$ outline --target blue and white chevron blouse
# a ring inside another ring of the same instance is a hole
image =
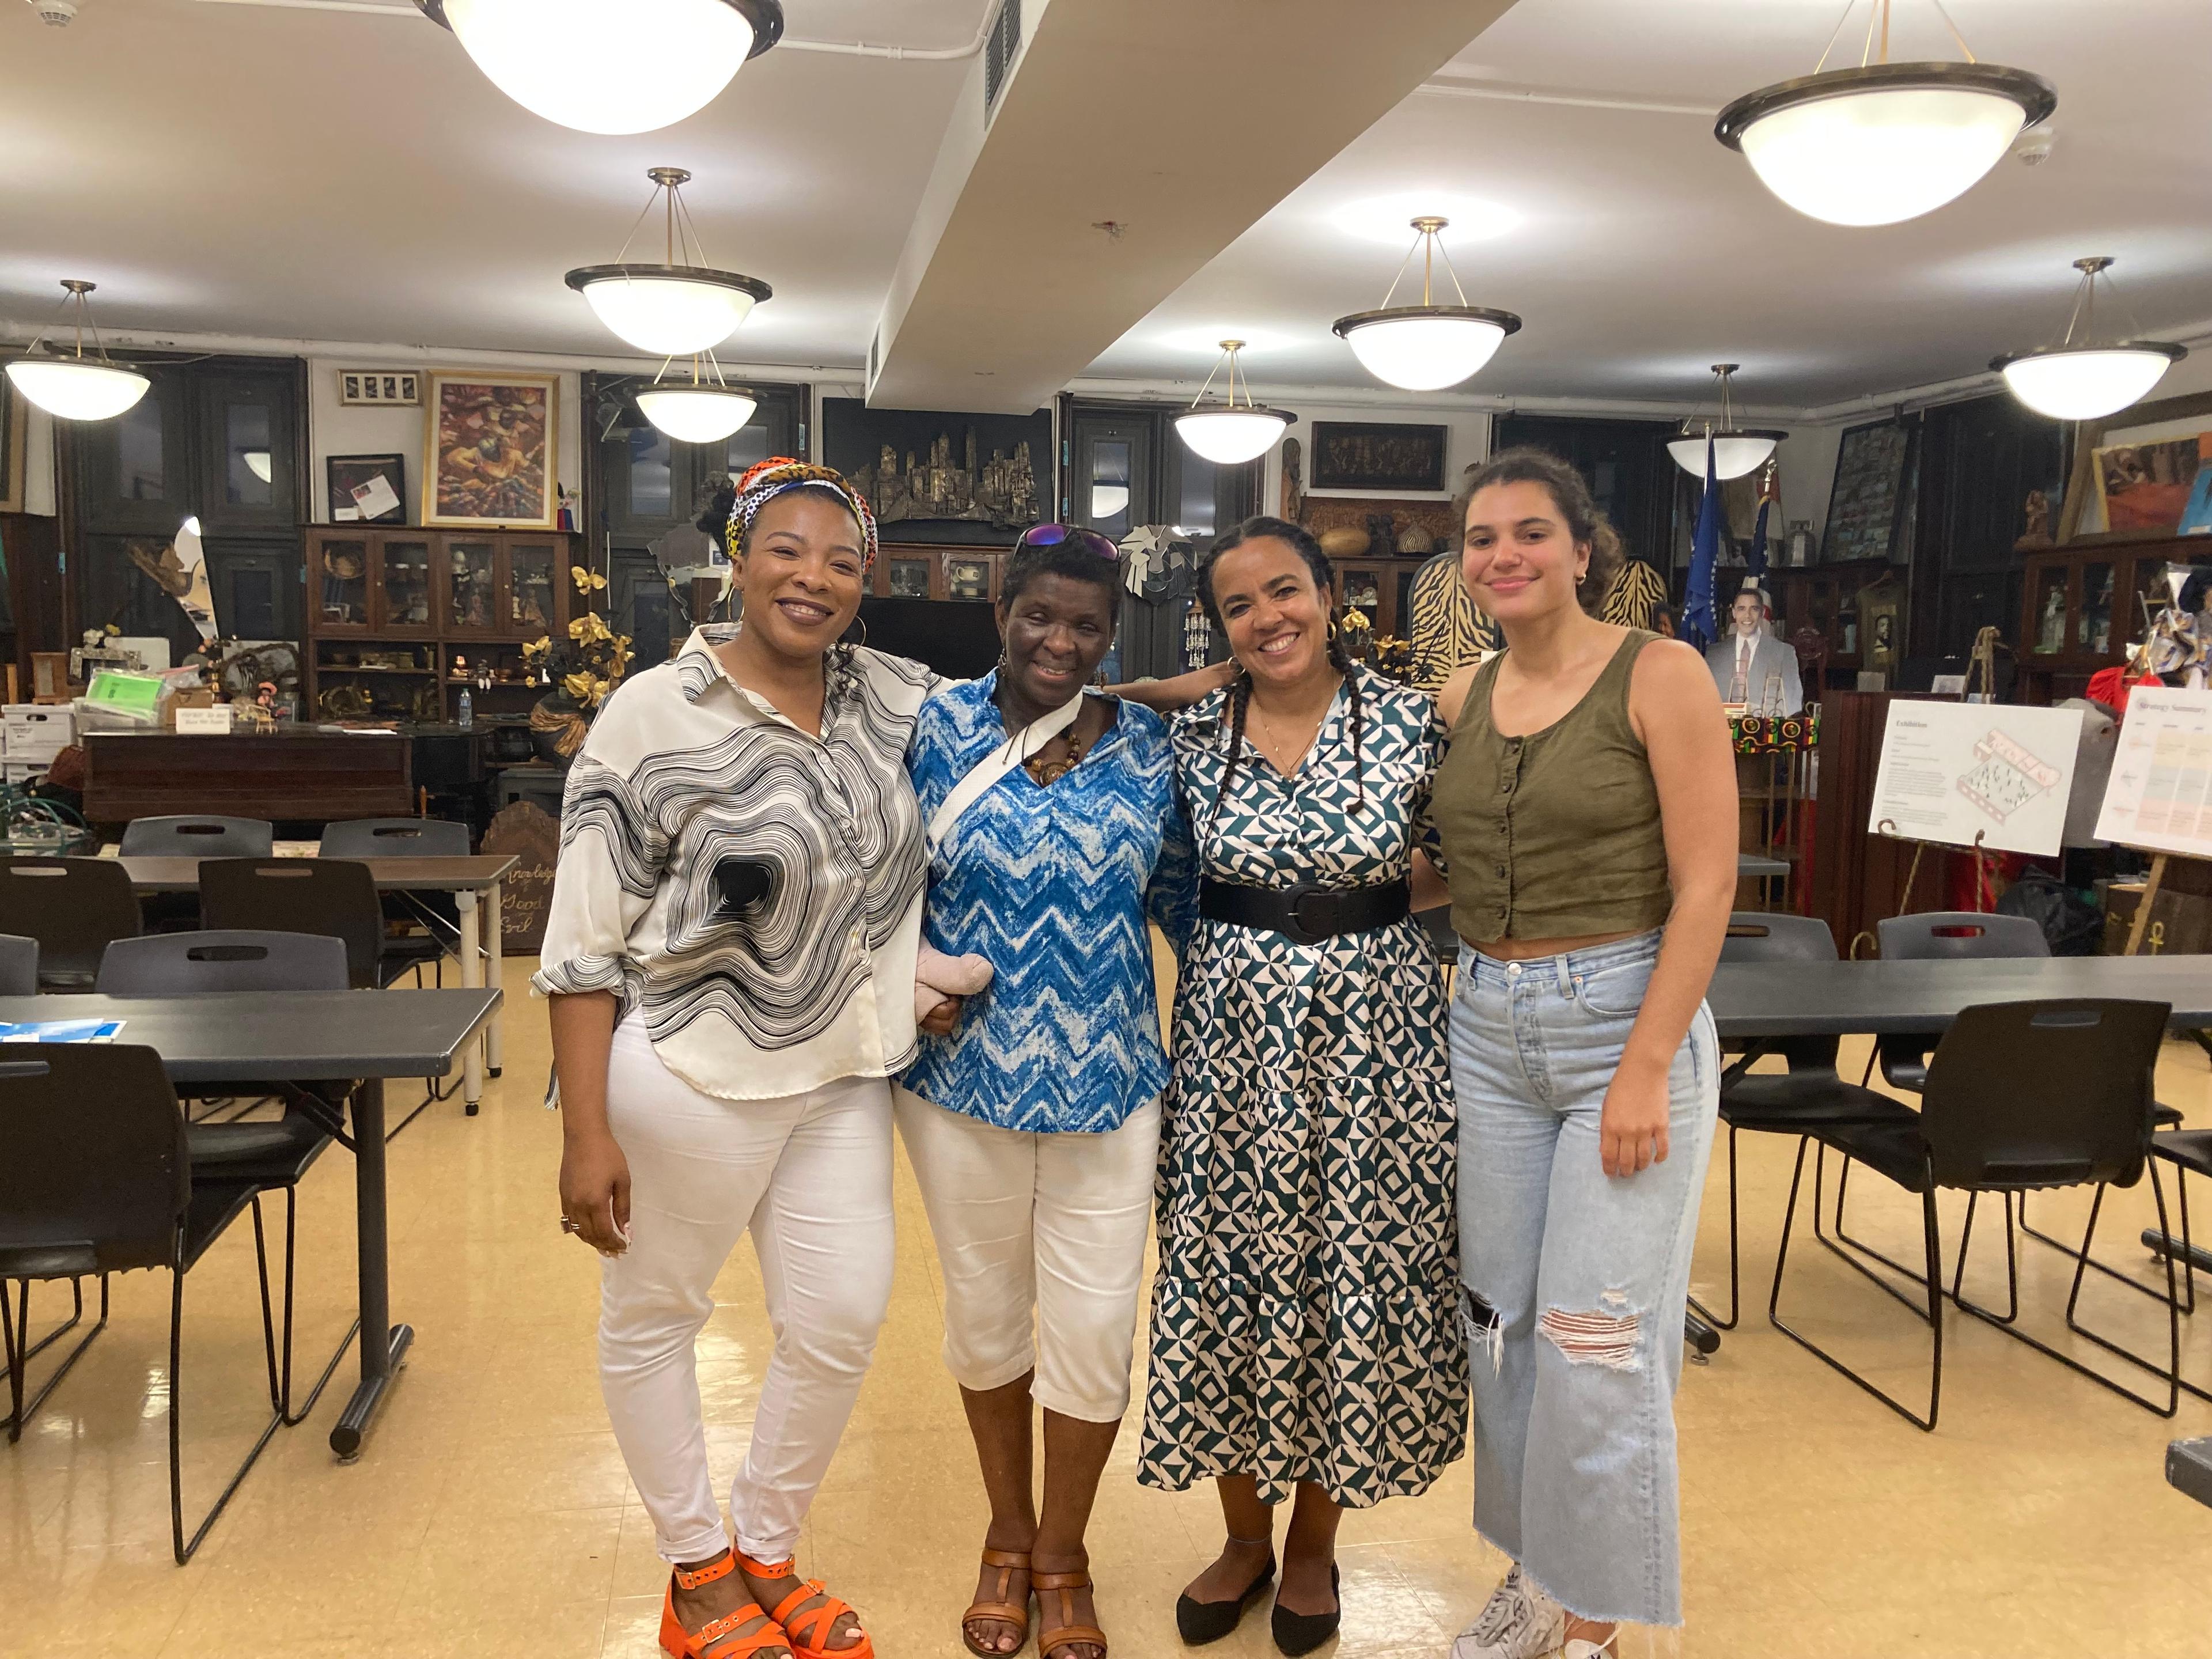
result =
[[[629,678],[605,705],[566,781],[560,857],[534,992],[545,995],[614,991],[624,1016],[637,1016],[666,1068],[704,1094],[735,1101],[790,1097],[843,1078],[892,1076],[914,1053],[913,986],[924,879],[922,833],[903,759],[919,710],[938,678],[921,665],[863,648],[832,656],[819,738],[806,733],[731,677],[713,648],[737,634],[733,624],[698,629],[674,659]]]
[[[931,859],[924,934],[940,951],[983,955],[995,969],[992,985],[968,1003],[951,1037],[923,1036],[904,1086],[927,1100],[1009,1130],[1103,1133],[1160,1093],[1168,1079],[1146,920],[1157,921],[1179,952],[1195,918],[1195,859],[1175,788],[1172,750],[1163,722],[1148,710],[1123,702],[1115,723],[1073,770],[1045,787],[1017,768],[968,808]],[[962,778],[1009,736],[994,702],[995,675],[941,690],[923,706],[908,759],[924,823]]]

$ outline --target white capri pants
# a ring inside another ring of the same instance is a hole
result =
[[[1100,1423],[1119,1420],[1130,1400],[1132,1359],[1160,1132],[1160,1105],[1149,1102],[1110,1133],[1037,1133],[1004,1129],[936,1105],[901,1088],[895,1091],[895,1111],[931,1224],[945,1281],[944,1360],[959,1386],[978,1393],[1002,1387],[1034,1370],[1031,1396],[1042,1407],[1075,1419]]]
[[[802,1095],[753,1102],[706,1097],[669,1072],[653,1053],[641,1022],[625,1019],[614,1032],[608,1080],[608,1121],[632,1173],[629,1247],[603,1264],[599,1358],[603,1395],[629,1473],[655,1527],[659,1555],[671,1562],[704,1561],[728,1547],[709,1475],[695,1344],[714,1308],[714,1282],[742,1233],[751,1233],[775,1340],[757,1401],[748,1455],[731,1488],[729,1509],[739,1549],[766,1563],[789,1558],[864,1380],[889,1301],[894,1261],[889,1085],[882,1079],[843,1079]]]

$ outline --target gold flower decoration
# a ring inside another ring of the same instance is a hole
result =
[[[608,586],[607,575],[592,570],[584,566],[570,566],[570,576],[580,593],[587,595],[597,590],[605,590]]]

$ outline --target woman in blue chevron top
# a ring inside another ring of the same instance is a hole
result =
[[[982,956],[995,971],[988,990],[968,1000],[950,1036],[925,1039],[894,1104],[944,1267],[946,1364],[960,1387],[992,1509],[977,1597],[961,1621],[964,1645],[988,1659],[1018,1651],[1027,1640],[1032,1591],[1042,1612],[1039,1659],[1106,1659],[1091,1597],[1084,1536],[1097,1486],[1127,1405],[1167,1064],[1163,1050],[1148,917],[1181,949],[1195,902],[1190,836],[1175,798],[1171,749],[1161,720],[1133,704],[1084,693],[1111,644],[1121,572],[1115,546],[1096,532],[1047,524],[1028,532],[1009,561],[997,611],[1006,649],[994,675],[941,690],[922,707],[908,762],[931,850],[925,936],[941,952]],[[1032,1500],[1032,1401],[1043,1411],[1043,1504]]]

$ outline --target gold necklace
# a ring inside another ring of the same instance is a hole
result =
[[[1334,693],[1329,702],[1323,706],[1304,744],[1291,751],[1293,761],[1301,761],[1310,753],[1334,702]],[[1255,698],[1249,704],[1249,713],[1259,723],[1270,747],[1279,747],[1283,744],[1279,733],[1265,714]],[[1270,760],[1279,772],[1284,769],[1270,757]]]

